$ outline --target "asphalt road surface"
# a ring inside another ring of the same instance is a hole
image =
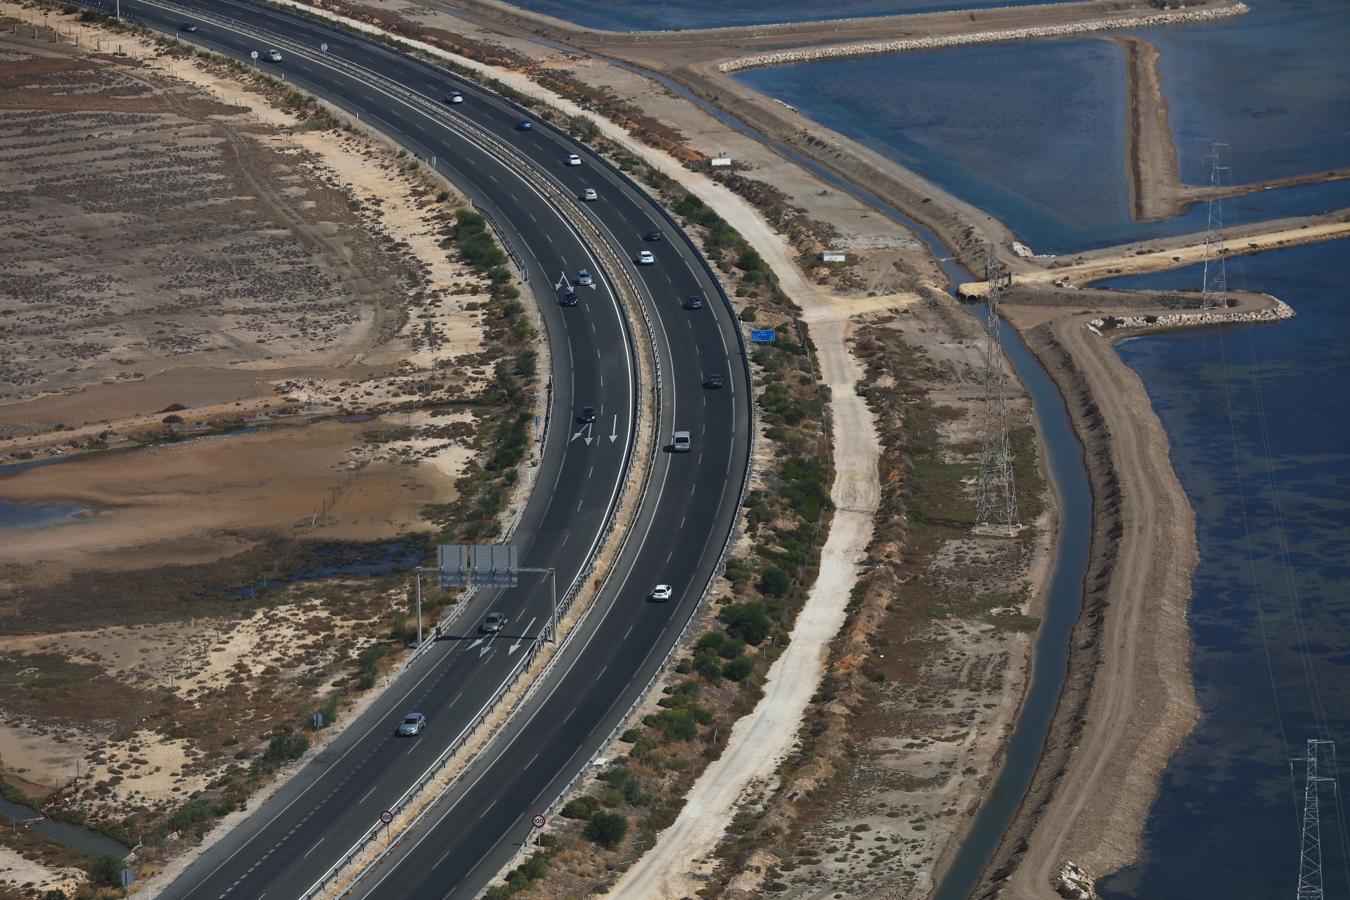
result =
[[[550,426],[535,490],[514,536],[524,566],[556,568],[560,594],[579,577],[608,520],[631,454],[638,389],[630,333],[606,273],[563,213],[455,125],[464,116],[531,161],[563,190],[577,197],[589,186],[599,195],[584,208],[628,260],[649,249],[656,262],[629,270],[645,293],[663,375],[660,432],[666,444],[674,429],[692,432],[691,452],[659,454],[638,523],[606,591],[539,691],[450,795],[357,890],[377,897],[471,897],[517,852],[531,820],[587,762],[648,681],[692,613],[714,570],[732,524],[745,473],[752,423],[745,361],[736,323],[715,281],[692,246],[652,200],[580,145],[508,102],[427,64],[301,16],[233,0],[168,4],[123,0],[121,10],[153,28],[172,33],[183,20],[200,26],[182,38],[244,60],[278,45],[282,62],[256,64],[356,114],[425,159],[429,159],[501,227],[540,300],[553,358]],[[420,658],[375,705],[238,828],[207,850],[163,895],[172,898],[301,897],[427,768],[519,663],[548,620],[546,586],[524,575],[519,589],[479,593],[454,633]],[[458,89],[466,99],[435,116],[325,60],[350,61],[435,101]],[[553,301],[581,266],[597,275],[595,289],[579,287],[580,304],[563,308]],[[397,722],[413,709],[426,714],[430,726],[416,738],[395,738]],[[477,635],[477,624],[491,610],[507,614],[510,623],[499,635]],[[670,603],[650,603],[646,596],[658,581],[675,585]],[[575,415],[585,405],[596,407],[596,422],[584,426]],[[684,309],[681,300],[696,293],[707,299],[701,310]],[[705,373],[723,374],[725,388],[704,389]]]

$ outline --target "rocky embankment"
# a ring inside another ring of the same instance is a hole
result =
[[[725,73],[760,67],[806,62],[824,59],[936,49],[963,45],[1055,37],[1109,30],[1207,21],[1237,16],[1249,11],[1247,4],[1239,2],[1230,6],[1198,10],[1180,10],[1142,15],[1041,26],[1032,26],[902,39],[784,50],[736,58],[717,64],[718,71]]]
[[[1295,313],[1292,307],[1277,298],[1267,294],[1273,305],[1259,309],[1228,312],[1215,309],[1192,312],[1119,316],[1106,316],[1090,320],[1087,325],[1088,330],[1100,335],[1105,331],[1132,328],[1172,328],[1227,324],[1274,322],[1294,317]]]

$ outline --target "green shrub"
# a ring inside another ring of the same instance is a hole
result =
[[[667,709],[656,715],[657,724],[665,738],[672,741],[686,741],[693,740],[697,735],[697,725],[693,715],[689,709],[685,708]]]
[[[741,604],[732,604],[723,608],[719,614],[719,619],[726,624],[729,634],[740,639],[753,646],[757,646],[767,638],[772,628],[772,622],[768,616],[763,603],[753,602]]]
[[[120,887],[121,881],[122,861],[115,856],[105,855],[94,859],[86,870],[92,883],[97,886]]]
[[[727,662],[722,670],[722,674],[731,681],[740,682],[750,676],[754,668],[753,663],[748,657],[741,655]]]
[[[597,810],[597,802],[595,798],[588,795],[584,795],[568,801],[562,808],[560,813],[563,817],[573,819],[587,819]]]
[[[584,833],[589,840],[603,847],[612,849],[622,842],[627,833],[628,827],[628,821],[626,817],[620,814],[601,811],[596,811],[589,819]]]
[[[762,572],[758,585],[759,590],[767,596],[780,597],[786,595],[791,586],[791,577],[787,572],[775,565],[770,565]],[[760,641],[747,641],[752,644]]]

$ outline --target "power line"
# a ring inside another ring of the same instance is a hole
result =
[[[1001,291],[1011,283],[1011,274],[1000,263],[992,247],[986,250],[987,315],[984,417],[979,476],[976,493],[976,532],[1000,535],[1013,535],[1021,528],[1017,507],[1009,432],[1004,363],[1001,344],[999,304]]]

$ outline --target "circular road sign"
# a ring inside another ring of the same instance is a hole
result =
[[[259,55],[257,50],[255,50],[250,53],[250,58],[256,61]]]
[[[532,823],[535,828],[540,828],[544,827],[546,820],[545,816],[541,814],[535,814],[532,818]]]
[[[394,816],[392,812],[388,810],[385,810],[380,813],[380,819],[386,826],[393,822]]]
[[[321,51],[325,53],[327,52],[328,48],[328,44],[326,43],[321,43]]]

